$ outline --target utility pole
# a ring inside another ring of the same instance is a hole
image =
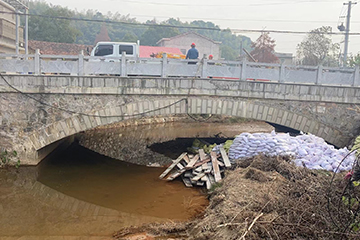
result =
[[[351,10],[352,4],[357,4],[357,2],[355,2],[349,1],[348,3],[344,3],[344,5],[348,5],[348,10],[346,20],[345,37],[344,54],[343,62],[343,66],[346,66],[347,62],[348,46],[349,39],[350,25],[350,20]]]

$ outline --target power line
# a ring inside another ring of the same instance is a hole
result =
[[[198,4],[190,3],[192,4],[180,3],[173,3],[155,2],[143,1],[121,0],[121,2],[124,2],[138,4],[144,4],[153,5],[160,6],[158,5],[169,6],[190,7],[196,6],[201,7],[247,7],[256,6],[254,7],[263,6],[267,6],[284,5],[295,4],[310,3],[314,3],[314,1],[312,0],[295,1],[275,2],[258,3],[240,4],[205,4],[207,5],[202,4]],[[335,2],[333,1],[316,1],[316,3],[327,2]],[[117,1],[115,0],[109,0],[112,1]]]
[[[332,20],[320,20],[316,21],[304,20],[297,20],[277,19],[246,19],[226,18],[203,18],[203,17],[200,19],[205,20],[215,20],[230,21],[249,22],[283,22],[290,23],[288,22],[297,23],[325,23],[334,24],[335,22],[334,20],[332,23]],[[141,17],[160,18],[165,18],[169,19],[171,18],[178,19],[176,18],[183,19],[194,19],[191,17],[181,17],[163,16],[143,15],[132,15],[132,17]],[[360,21],[352,21],[352,23],[360,23]]]
[[[27,16],[39,17],[55,19],[68,20],[80,21],[105,23],[114,24],[120,24],[136,26],[143,27],[163,27],[167,28],[188,29],[205,30],[220,31],[225,30],[220,28],[216,28],[189,26],[179,26],[163,24],[150,24],[138,23],[119,21],[104,20],[96,19],[87,19],[70,17],[56,16],[45,15],[39,14],[35,14],[17,13],[18,15]],[[246,32],[251,33],[258,33],[267,32],[271,33],[292,34],[318,34],[339,35],[344,35],[343,33],[327,32],[315,32],[301,31],[279,30],[268,30],[246,29],[229,29],[234,33],[242,33]],[[16,14],[12,12],[0,11],[0,13],[9,14]],[[349,33],[349,35],[360,35],[360,32],[355,32],[353,33]]]

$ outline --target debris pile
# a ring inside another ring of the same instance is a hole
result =
[[[234,141],[229,150],[229,157],[232,162],[238,159],[249,158],[260,154],[264,154],[268,156],[291,156],[295,165],[313,169],[324,170],[336,172],[352,169],[352,165],[355,159],[355,154],[350,152],[347,148],[335,149],[334,146],[327,144],[323,139],[310,134],[304,134],[294,137],[290,136],[289,134],[277,133],[274,131],[270,133],[243,133],[237,136]]]
[[[206,186],[207,189],[210,189],[213,184],[221,181],[223,172],[225,168],[230,168],[231,164],[224,148],[221,145],[219,148],[219,153],[212,151],[208,154],[205,153],[203,149],[199,149],[199,153],[195,155],[189,155],[185,152],[180,155],[159,177],[161,179],[165,179],[169,181],[173,180],[178,177],[181,177],[184,183],[187,187],[200,186]]]

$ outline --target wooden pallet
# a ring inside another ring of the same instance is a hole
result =
[[[223,147],[220,147],[220,154],[213,151],[208,154],[205,153],[203,149],[199,149],[199,154],[195,155],[196,156],[189,155],[185,152],[180,155],[158,178],[162,179],[169,175],[165,180],[171,181],[181,176],[182,180],[187,187],[200,186],[206,186],[207,189],[211,189],[212,185],[222,180],[222,175],[225,168],[231,168],[231,163]]]

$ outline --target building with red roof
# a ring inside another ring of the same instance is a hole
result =
[[[152,55],[162,52],[167,53],[175,54],[179,55],[183,54],[180,50],[179,48],[171,47],[167,47],[149,46],[141,46],[140,44],[140,51],[139,49],[140,54],[140,58],[148,58],[152,57]]]

